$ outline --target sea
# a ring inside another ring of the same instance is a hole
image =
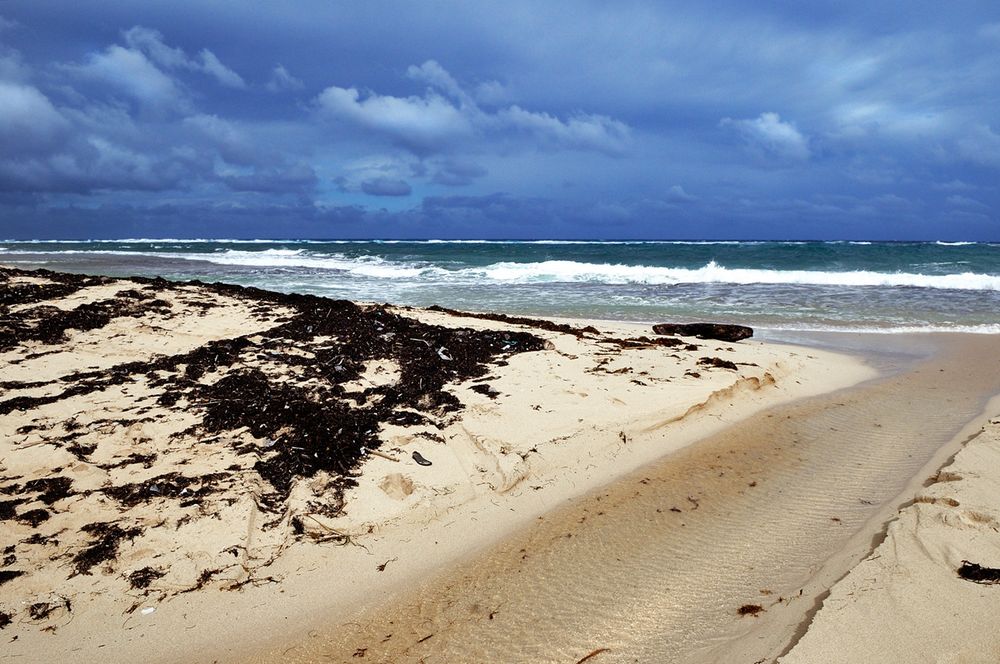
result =
[[[160,276],[174,280],[219,281],[351,300],[422,306],[435,304],[457,309],[531,315],[655,322],[719,321],[740,323],[775,331],[946,332],[1000,333],[1000,243],[948,242],[601,241],[487,241],[471,240],[375,241],[155,239],[143,238],[93,241],[0,241],[0,265],[119,276]]]

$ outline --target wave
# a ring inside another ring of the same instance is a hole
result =
[[[910,287],[967,290],[1000,290],[1000,276],[967,272],[959,274],[933,275],[900,272],[780,270],[723,267],[713,261],[700,268],[681,268],[552,260],[540,262],[502,262],[480,267],[445,268],[435,264],[388,261],[379,257],[354,258],[338,254],[319,256],[300,250],[269,249],[259,252],[230,250],[217,254],[172,254],[176,257],[223,264],[268,267],[302,267],[337,270],[360,276],[385,279],[414,278],[467,282],[487,282],[516,284],[559,283],[582,283],[667,285],[702,283],[840,286]]]
[[[946,274],[928,274],[905,272],[786,270],[726,267],[712,261],[698,268],[669,267],[553,260],[537,262],[499,262],[483,266],[471,266],[452,263],[388,260],[378,256],[350,256],[340,253],[315,252],[304,248],[275,248],[253,251],[220,247],[210,253],[162,252],[69,249],[56,252],[31,251],[27,252],[9,251],[5,255],[18,253],[91,254],[142,256],[257,268],[313,269],[334,271],[343,275],[383,280],[409,280],[424,283],[476,284],[481,283],[522,284],[569,283],[663,285],[693,284],[788,285],[843,287],[906,287],[955,290],[1000,291],[1000,275],[969,272]]]
[[[964,241],[947,242],[945,241],[937,241],[933,244],[940,246],[965,246],[978,244],[976,242]]]

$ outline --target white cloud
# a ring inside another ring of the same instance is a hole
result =
[[[407,70],[407,76],[414,80],[421,81],[444,92],[448,96],[462,103],[470,101],[468,96],[462,89],[454,78],[435,60],[428,60],[419,66],[411,65]]]
[[[781,120],[779,114],[772,112],[765,112],[756,118],[735,120],[731,118],[725,118],[720,122],[720,126],[732,128],[739,132],[751,148],[764,154],[784,159],[799,160],[807,160],[810,155],[808,140],[792,123]]]
[[[330,115],[386,135],[407,147],[419,152],[428,150],[432,151],[473,133],[472,124],[469,117],[443,97],[432,93],[422,97],[413,96],[404,98],[371,94],[363,99],[356,88],[343,88],[332,86],[322,92],[317,100],[321,109]]]
[[[340,120],[350,122],[381,134],[419,154],[441,151],[458,142],[476,137],[530,137],[538,147],[589,150],[613,154],[622,154],[630,138],[630,129],[623,123],[603,115],[580,113],[563,120],[549,113],[530,111],[514,105],[492,112],[484,111],[447,71],[434,61],[428,61],[418,67],[411,66],[407,73],[410,78],[425,82],[430,86],[423,96],[397,97],[372,93],[363,96],[354,88],[329,87],[318,96],[317,105],[324,114]]]
[[[671,202],[680,203],[692,202],[697,200],[696,196],[691,195],[685,191],[681,185],[673,185],[667,190],[666,199]]]
[[[266,89],[271,92],[299,90],[305,86],[301,80],[291,75],[289,71],[282,65],[278,64],[273,69],[270,79],[266,85]]]
[[[101,53],[90,54],[86,64],[70,67],[81,74],[104,82],[118,89],[148,107],[163,109],[183,107],[187,105],[186,97],[177,83],[169,76],[156,67],[142,52],[113,45]]]
[[[0,141],[8,154],[16,147],[19,151],[23,149],[43,150],[52,146],[69,127],[69,123],[52,104],[47,97],[34,87],[10,82],[0,82]]]
[[[139,26],[135,26],[122,33],[126,43],[132,50],[144,53],[155,63],[167,69],[183,69],[202,72],[216,79],[220,84],[234,88],[245,88],[246,84],[241,76],[221,62],[213,52],[206,48],[201,50],[197,58],[191,58],[181,48],[168,46],[164,41],[163,36],[159,31]]]
[[[245,88],[246,84],[240,75],[224,65],[209,49],[202,49],[199,55],[201,59],[201,70],[217,79],[222,84],[228,87],[237,88]]]

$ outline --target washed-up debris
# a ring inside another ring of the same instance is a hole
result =
[[[738,608],[737,613],[741,616],[757,616],[765,610],[761,605],[757,604],[746,604]]]
[[[546,320],[492,313],[481,313],[465,312],[434,305],[427,310],[448,314],[452,316],[474,318],[504,323],[569,334],[579,338],[587,334],[597,335],[601,332],[592,326],[577,327]]]
[[[696,363],[701,366],[734,370],[738,370],[738,366],[734,362],[715,357],[702,357]]]
[[[0,570],[0,585],[20,576],[24,575],[25,572],[21,570]]]
[[[137,411],[140,416],[156,407],[195,416],[190,428],[170,434],[226,459],[215,473],[171,466],[158,473],[141,473],[172,461],[168,453],[140,447],[107,459],[102,434],[140,426],[153,418],[121,417],[117,419],[68,418],[56,425],[34,420],[20,434],[73,455],[76,462],[102,469],[110,481],[104,487],[80,489],[57,468],[44,478],[0,477],[0,520],[14,520],[37,527],[55,522],[72,503],[64,499],[93,497],[109,510],[78,532],[56,528],[51,536],[36,532],[18,541],[19,554],[32,547],[45,547],[21,558],[56,556],[56,547],[69,550],[67,574],[71,577],[112,570],[122,548],[157,522],[143,521],[151,506],[166,513],[171,507],[191,507],[169,524],[173,527],[221,513],[220,501],[231,501],[234,490],[246,492],[269,517],[258,522],[263,529],[288,528],[291,534],[323,541],[349,542],[348,536],[333,532],[315,538],[298,515],[288,518],[290,495],[298,480],[319,480],[308,485],[322,499],[310,502],[310,508],[331,519],[342,511],[344,490],[355,485],[360,466],[371,455],[397,458],[379,451],[383,427],[441,427],[463,406],[454,388],[489,375],[491,369],[517,353],[544,350],[549,344],[529,332],[442,327],[423,323],[383,306],[366,306],[309,295],[279,293],[230,285],[137,278],[126,281],[0,268],[0,348],[22,346],[20,361],[57,350],[74,330],[97,330],[123,317],[154,319],[159,326],[182,312],[167,302],[204,298],[243,305],[259,324],[248,334],[210,341],[190,351],[118,364],[107,368],[85,367],[51,380],[0,384],[0,415],[35,409],[119,387],[128,395],[134,385],[150,399]],[[104,288],[99,301],[65,310],[44,302],[87,287],[117,283],[124,285],[112,298]],[[154,567],[118,569],[118,577],[138,591],[153,587],[162,572]],[[369,384],[363,378],[372,365],[392,365],[398,377],[386,384]],[[59,288],[20,288],[24,277],[48,279]],[[191,589],[201,588],[221,570],[205,570]],[[26,395],[7,396],[7,391],[46,388]],[[432,462],[416,452],[414,462],[428,467]],[[412,434],[444,442],[428,430]],[[3,570],[10,581],[22,583],[13,570]],[[30,350],[39,344],[55,350]]]
[[[593,650],[589,653],[578,660],[577,660],[576,664],[581,664],[601,654],[601,653],[610,652],[610,648],[602,647]]]
[[[1000,569],[987,567],[978,564],[963,560],[962,565],[958,570],[958,576],[966,580],[981,584],[991,585],[1000,583]]]
[[[132,588],[137,589],[145,589],[149,587],[152,582],[164,576],[166,572],[162,570],[156,569],[148,566],[131,572],[127,577]]]
[[[712,323],[670,324],[664,323],[652,326],[654,333],[661,335],[674,335],[733,342],[752,337],[754,330],[750,327],[739,325]]]
[[[140,527],[124,529],[116,523],[97,522],[85,525],[80,530],[93,536],[91,544],[75,555],[72,560],[74,567],[75,574],[90,574],[93,567],[106,561],[115,559],[121,542],[126,539],[131,540],[143,533]]]

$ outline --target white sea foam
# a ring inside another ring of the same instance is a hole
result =
[[[750,285],[754,284],[859,287],[865,286],[994,291],[1000,291],[1000,275],[969,272],[946,274],[930,274],[903,272],[788,270],[725,267],[713,261],[699,268],[668,267],[554,260],[538,262],[499,262],[488,265],[455,268],[427,262],[406,262],[374,256],[353,257],[342,253],[317,252],[302,248],[273,248],[255,251],[219,247],[211,253],[122,251],[114,250],[7,251],[5,255],[22,253],[41,254],[100,254],[136,257],[143,256],[249,267],[300,268],[337,271],[346,275],[385,280],[404,279],[430,283],[454,283],[465,284],[488,283],[527,284],[567,283],[671,285],[709,283]]]
[[[271,249],[257,252],[230,250],[215,254],[169,254],[173,257],[207,261],[220,264],[280,267],[301,267],[338,270],[360,276],[389,279],[402,278],[421,278],[434,281],[485,282],[524,284],[541,283],[583,283],[667,285],[691,283],[766,284],[797,284],[801,285],[909,287],[968,290],[1000,290],[1000,276],[967,272],[958,274],[932,275],[899,272],[780,270],[723,267],[713,261],[697,269],[567,261],[519,262],[500,262],[485,266],[448,269],[436,265],[395,262],[376,257],[351,258],[341,254],[311,254],[303,250]]]

